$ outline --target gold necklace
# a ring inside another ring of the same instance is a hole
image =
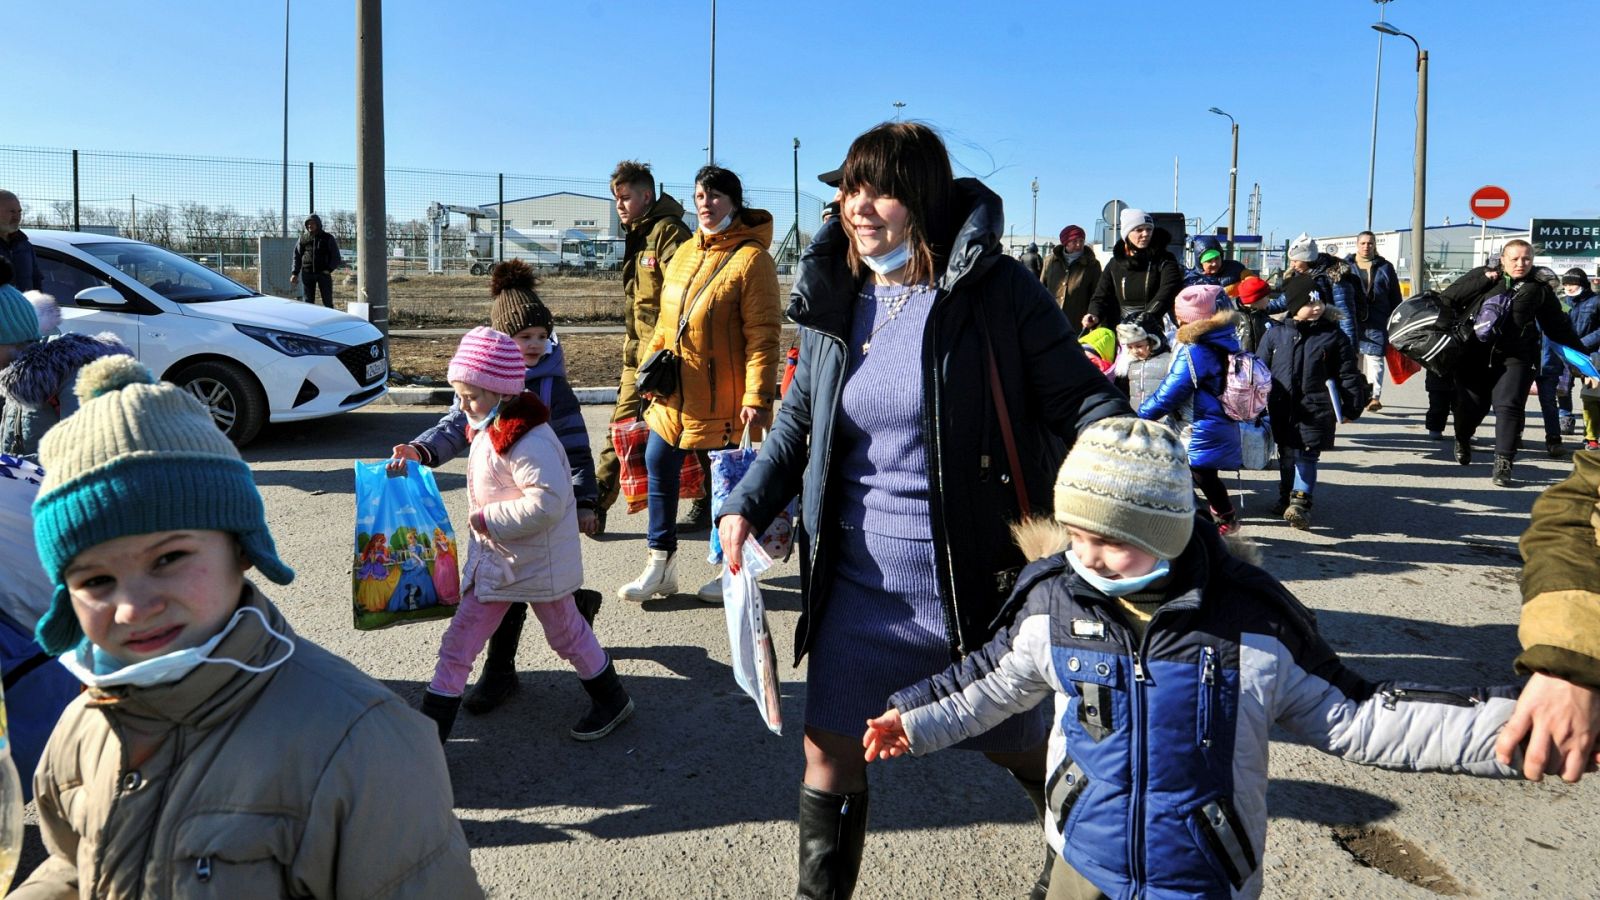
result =
[[[863,357],[869,353],[872,341],[878,333],[894,321],[909,301],[912,296],[917,292],[917,288],[912,287],[901,293],[876,297],[884,306],[887,318],[873,329],[861,346]],[[869,291],[862,294],[863,298],[875,296]]]

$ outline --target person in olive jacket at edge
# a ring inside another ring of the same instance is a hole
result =
[[[1503,246],[1498,267],[1475,267],[1441,292],[1441,297],[1460,313],[1472,318],[1484,299],[1504,293],[1513,297],[1498,326],[1498,332],[1489,343],[1473,339],[1456,365],[1454,415],[1456,461],[1464,466],[1472,462],[1471,438],[1492,406],[1495,416],[1493,483],[1504,488],[1512,485],[1512,464],[1524,425],[1527,396],[1541,364],[1541,333],[1555,343],[1579,349],[1582,344],[1551,287],[1535,276],[1532,246],[1527,240],[1512,239]]]
[[[1089,304],[1088,311],[1079,324],[1085,332],[1102,323],[1112,328],[1125,321],[1137,322],[1149,334],[1166,334],[1174,299],[1183,285],[1183,271],[1170,250],[1170,234],[1164,229],[1154,227],[1154,219],[1143,210],[1130,208],[1122,210],[1119,221],[1124,237],[1113,247],[1113,259],[1104,268]]]
[[[954,179],[944,144],[925,124],[885,122],[855,139],[844,166],[842,216],[823,225],[801,258],[788,315],[803,328],[797,372],[760,455],[721,508],[718,523],[730,570],[737,573],[744,536],[761,533],[796,494],[802,495],[799,535],[803,606],[796,634],[796,662],[808,656],[805,777],[800,789],[799,897],[849,898],[854,886],[865,839],[868,799],[860,730],[912,671],[925,678],[985,644],[998,626],[996,616],[1025,560],[1008,530],[1023,514],[1020,492],[1037,515],[1051,510],[1054,472],[1081,430],[1103,417],[1132,414],[1124,399],[1076,347],[1074,331],[1043,284],[999,246],[1004,218],[1001,199],[975,179]],[[970,745],[1013,773],[1043,815],[1046,716],[1029,714],[1000,726],[1003,738]],[[1019,465],[1011,466],[991,384],[991,364],[995,367]],[[1043,897],[1049,880],[1043,872],[1032,896]]]

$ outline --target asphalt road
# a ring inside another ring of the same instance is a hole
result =
[[[608,596],[595,625],[639,707],[634,718],[602,742],[580,745],[565,734],[587,704],[574,675],[545,645],[532,621],[523,638],[521,692],[484,718],[462,714],[447,750],[459,809],[481,881],[493,898],[792,897],[805,671],[787,666],[799,601],[795,563],[778,566],[766,586],[784,681],[785,734],[771,736],[730,676],[723,611],[695,601],[691,591],[712,575],[702,534],[685,541],[679,570],[684,596],[632,606],[611,597],[642,565],[644,516],[613,515],[608,536],[582,542],[589,585]],[[1386,393],[1387,408],[1341,433],[1341,449],[1324,455],[1312,532],[1298,532],[1261,518],[1247,518],[1245,534],[1259,542],[1268,567],[1317,612],[1325,635],[1350,663],[1374,678],[1397,677],[1451,685],[1510,682],[1519,603],[1516,539],[1539,490],[1563,476],[1571,463],[1530,455],[1518,468],[1524,487],[1494,489],[1486,460],[1464,470],[1421,431],[1422,378]],[[1268,895],[1302,897],[1426,897],[1440,892],[1492,896],[1592,896],[1600,879],[1600,778],[1574,787],[1365,769],[1280,740],[1274,744],[1269,800],[1274,814],[1264,860]],[[344,655],[406,697],[415,698],[431,674],[443,622],[359,634],[351,628],[348,595],[353,523],[352,459],[375,459],[432,423],[440,410],[379,405],[335,420],[268,428],[249,452],[281,554],[299,573],[293,585],[271,591],[299,633]],[[858,897],[1024,897],[1040,860],[1040,839],[1027,802],[1008,776],[978,755],[950,752],[873,766],[871,823]],[[458,528],[465,522],[464,460],[441,467],[437,477]],[[1275,488],[1276,473],[1245,473],[1246,516],[1263,512]],[[607,409],[589,407],[590,434],[599,441]],[[384,765],[405,766],[405,748],[397,748]]]

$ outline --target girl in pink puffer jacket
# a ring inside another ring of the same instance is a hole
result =
[[[505,615],[508,603],[530,603],[552,649],[574,666],[593,704],[570,732],[576,740],[595,740],[605,736],[630,715],[634,707],[610,660],[576,606],[573,595],[584,579],[576,509],[567,455],[549,421],[549,410],[533,393],[524,391],[524,368],[520,351],[512,338],[483,326],[466,334],[448,368],[448,378],[467,417],[470,444],[467,479],[470,525],[460,604],[443,637],[434,678],[424,695],[421,711],[437,723],[441,741],[448,738],[473,663]]]

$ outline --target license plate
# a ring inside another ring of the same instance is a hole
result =
[[[366,380],[371,381],[376,379],[384,375],[386,371],[386,360],[380,360],[367,364],[366,373]]]

